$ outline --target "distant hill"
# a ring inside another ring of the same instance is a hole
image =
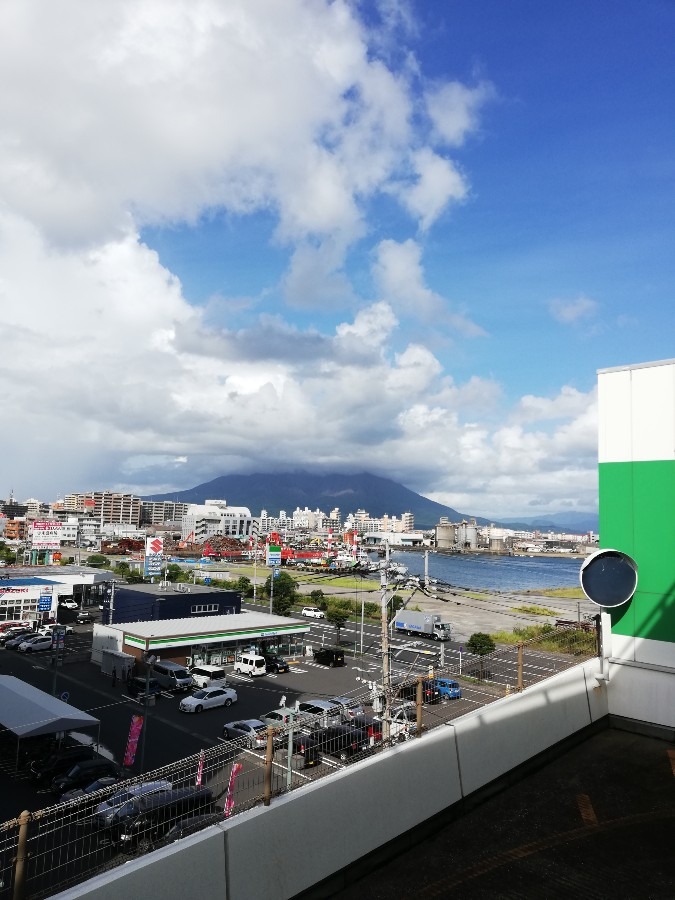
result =
[[[597,534],[599,527],[599,519],[597,513],[571,512],[554,514],[534,517],[519,517],[517,521],[510,521],[503,524],[516,529],[532,529],[561,531],[571,533],[584,533],[591,531]]]
[[[208,499],[225,499],[230,506],[247,506],[255,517],[264,509],[275,517],[281,509],[290,514],[297,508],[320,509],[326,513],[339,506],[343,518],[358,509],[364,509],[372,516],[378,518],[386,514],[399,517],[406,512],[414,513],[416,528],[432,529],[444,515],[454,522],[474,518],[426,498],[391,480],[367,473],[322,475],[300,471],[292,473],[261,473],[249,475],[226,475],[183,491],[155,495],[143,498],[149,500],[168,500],[186,503],[202,504]],[[479,524],[489,524],[489,519],[475,518]]]

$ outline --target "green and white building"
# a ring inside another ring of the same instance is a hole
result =
[[[633,558],[638,565],[638,585],[631,601],[603,615],[605,652],[609,685],[610,712],[649,723],[675,727],[675,360],[671,360],[600,370],[598,374],[599,429],[599,477],[600,547],[620,550]]]

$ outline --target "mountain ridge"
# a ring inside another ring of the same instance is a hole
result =
[[[474,520],[480,525],[496,524],[506,527],[535,527],[533,516],[509,523],[463,513],[425,497],[390,479],[364,472],[350,474],[338,473],[319,474],[299,470],[285,473],[256,473],[248,475],[224,475],[185,490],[149,495],[141,499],[202,504],[208,499],[224,499],[230,506],[245,506],[257,517],[264,508],[274,517],[281,509],[291,514],[297,508],[319,509],[328,514],[335,507],[339,507],[343,517],[362,508],[375,518],[380,518],[386,514],[399,517],[407,511],[415,515],[415,528],[432,529],[444,515],[451,521]],[[536,518],[536,522],[546,528],[563,526],[555,521],[566,515],[562,513]],[[589,527],[580,528],[582,518],[591,522],[593,514],[570,513],[570,519],[577,519],[577,526],[568,530],[593,530]]]

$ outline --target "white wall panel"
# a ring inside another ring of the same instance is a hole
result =
[[[633,436],[632,457],[634,461],[675,460],[675,365],[671,364],[660,365],[634,369],[631,373],[632,394],[631,409]]]
[[[598,374],[598,408],[599,412],[598,433],[598,455],[600,463],[613,462],[627,462],[632,460],[631,385],[630,370],[602,373]]]

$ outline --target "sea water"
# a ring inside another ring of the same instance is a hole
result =
[[[535,556],[508,556],[485,554],[445,554],[430,552],[428,556],[428,577],[456,587],[474,590],[479,589],[507,592],[566,587],[578,587],[582,559],[541,555]],[[390,560],[406,566],[410,574],[424,576],[425,572],[424,552],[406,551],[391,551]]]

